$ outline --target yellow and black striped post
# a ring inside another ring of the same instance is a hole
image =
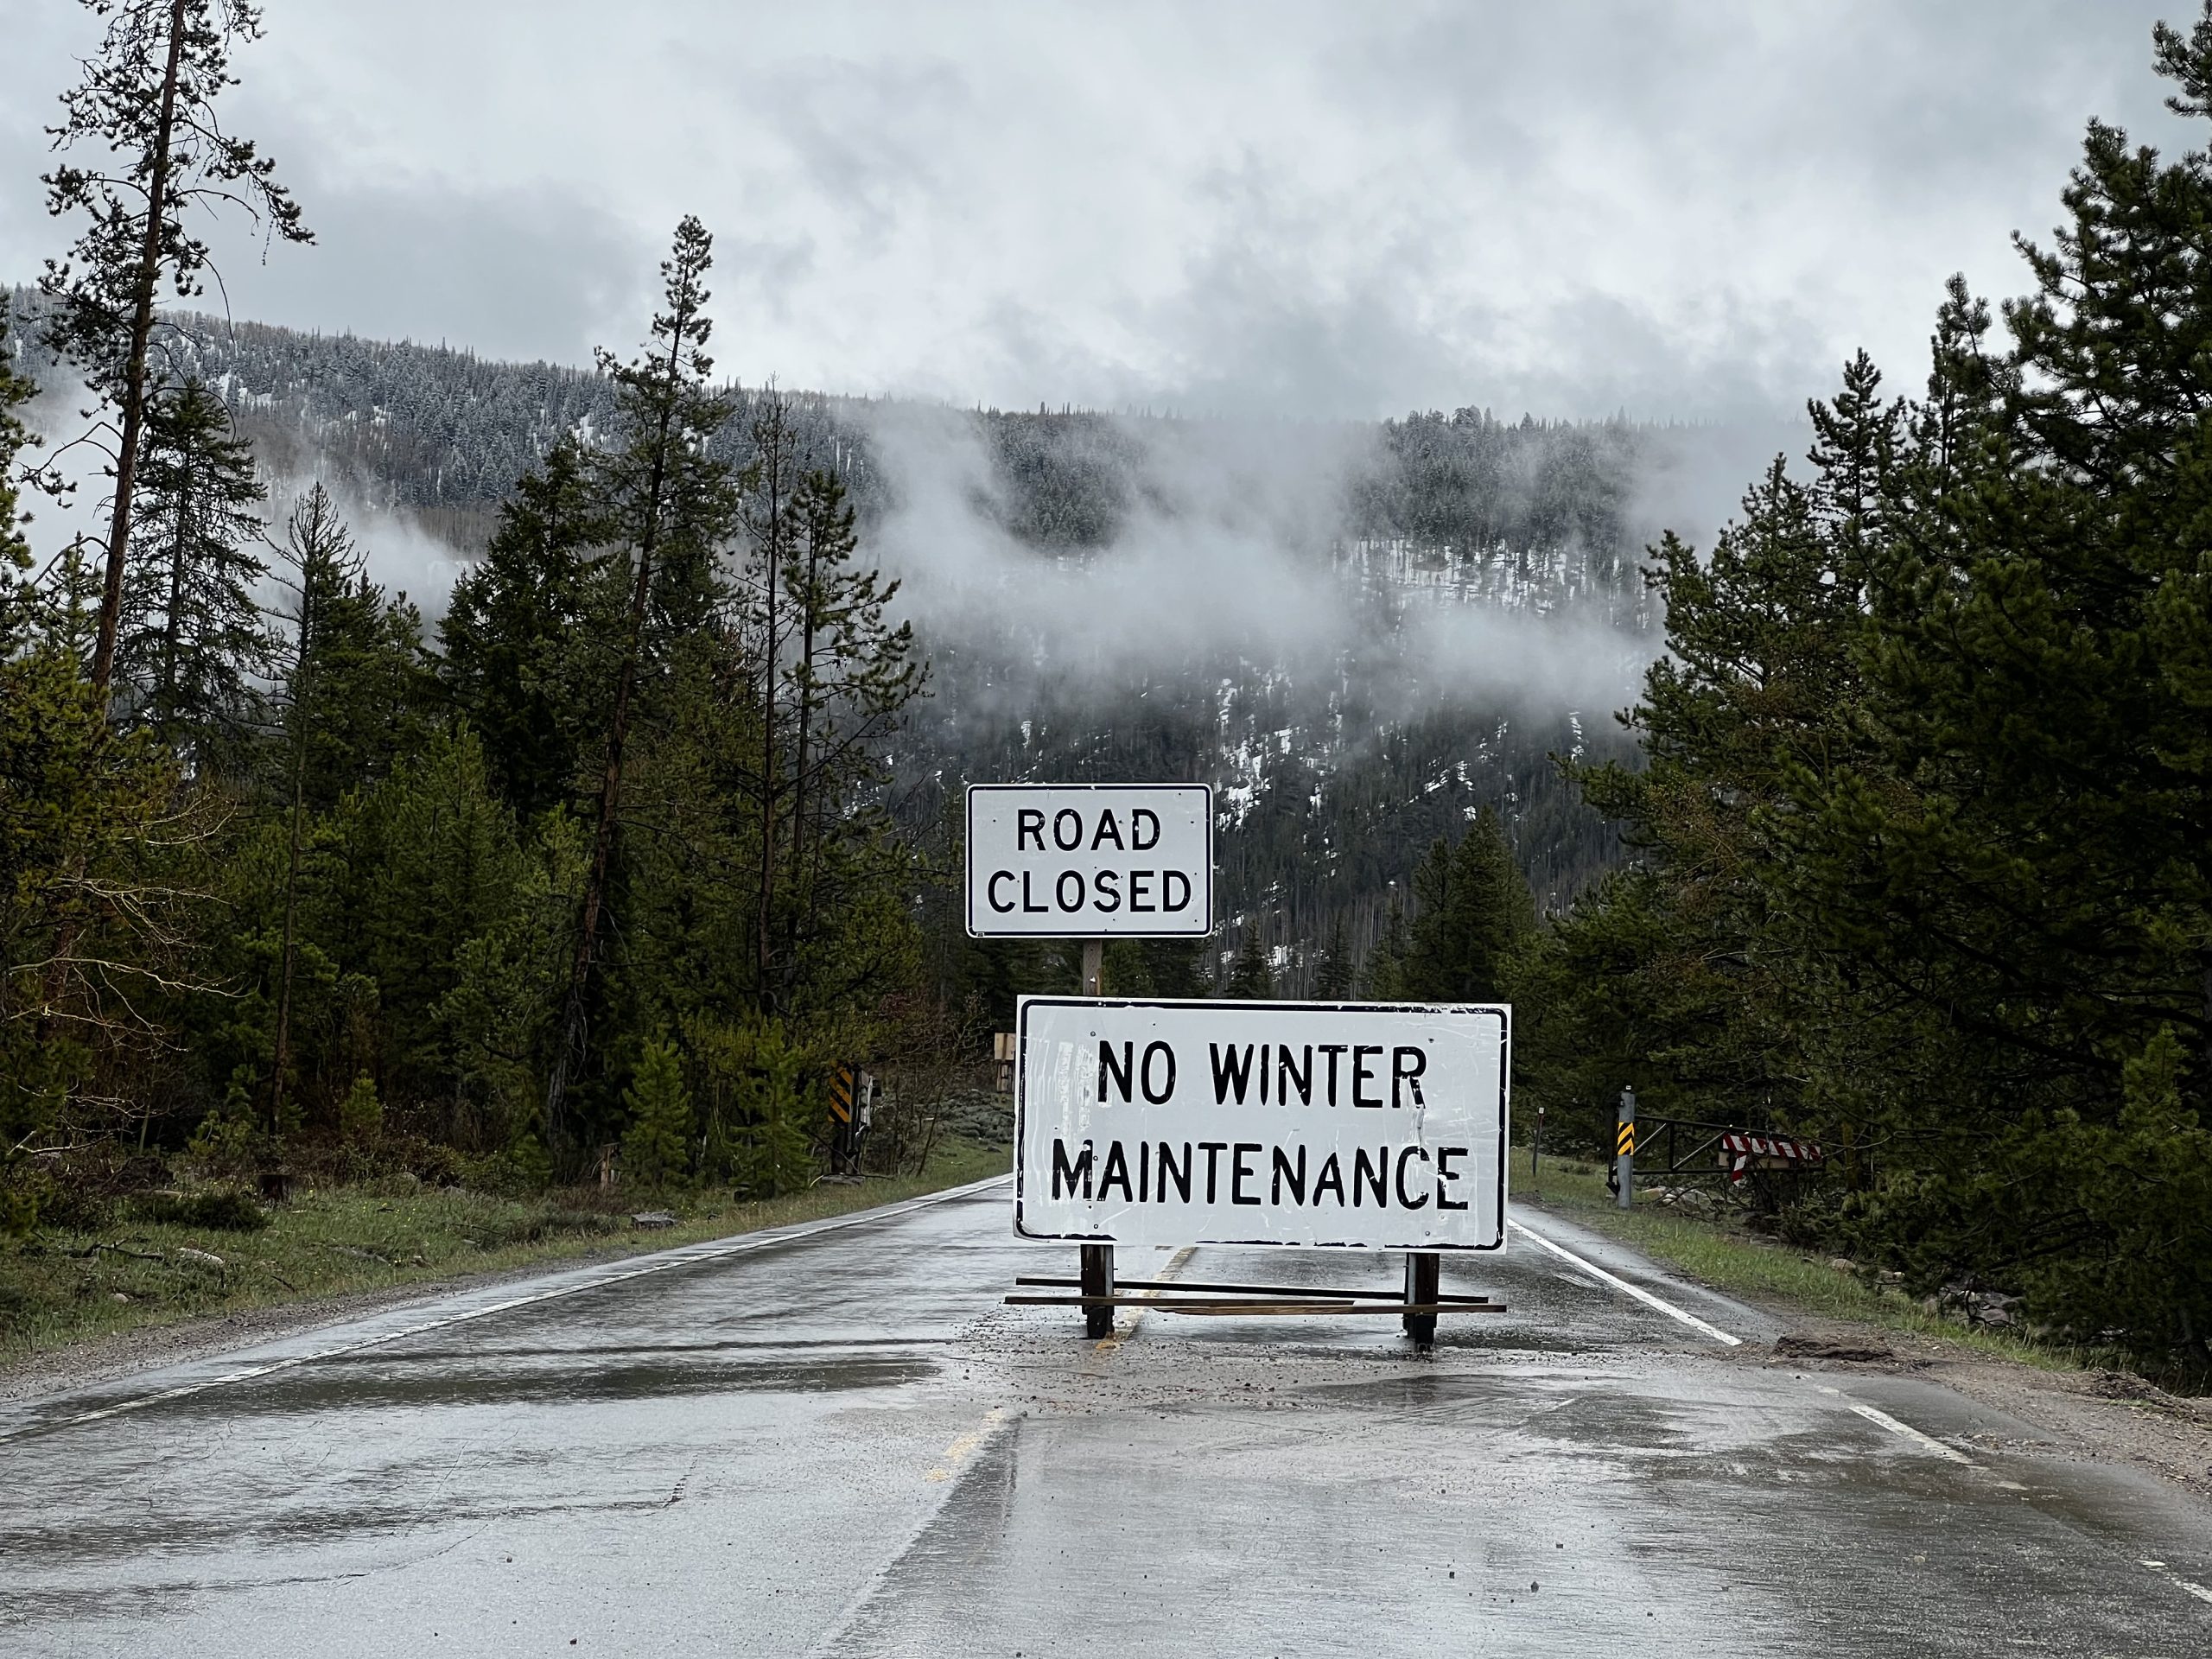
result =
[[[1636,1144],[1636,1102],[1632,1088],[1624,1088],[1620,1096],[1617,1128],[1616,1170],[1618,1208],[1626,1210],[1631,1208],[1634,1154]]]
[[[861,1141],[868,1123],[871,1087],[869,1075],[855,1065],[835,1065],[829,1072],[827,1094],[833,1122],[830,1149],[832,1172],[857,1176],[860,1173]]]

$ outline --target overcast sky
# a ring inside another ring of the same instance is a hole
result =
[[[677,215],[696,211],[716,235],[720,367],[749,381],[950,400],[1361,416],[1477,403],[1511,414],[1708,418],[1781,410],[1830,389],[1840,358],[1863,343],[1901,380],[1917,380],[1940,281],[1955,269],[1993,296],[2021,285],[2009,232],[2044,233],[2092,112],[2163,147],[2205,142],[2163,111],[2148,64],[2152,20],[2187,15],[2190,0],[1674,0],[1514,3],[753,4],[725,0],[267,0],[267,39],[241,54],[230,118],[276,156],[321,245],[272,251],[233,238],[224,266],[237,315],[571,362],[640,335],[655,266]],[[97,25],[68,0],[0,0],[0,280],[28,280],[64,238],[42,214],[43,124]]]

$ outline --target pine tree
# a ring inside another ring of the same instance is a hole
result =
[[[664,1039],[645,1044],[632,1084],[622,1097],[632,1121],[621,1142],[622,1166],[626,1178],[644,1185],[656,1188],[683,1181],[690,1173],[694,1116],[692,1102],[683,1083],[681,1060],[676,1045]]]
[[[447,699],[424,644],[421,613],[410,601],[392,599],[358,566],[327,588],[303,669],[314,691],[304,774],[306,799],[317,811],[330,811],[348,792],[369,789],[388,779],[404,760],[426,751],[448,715]],[[332,508],[328,523],[340,530]]]
[[[1354,980],[1353,965],[1343,918],[1340,914],[1332,918],[1330,931],[1316,963],[1313,979],[1313,995],[1317,1000],[1330,1001],[1348,1000],[1352,993]]]
[[[357,1144],[372,1144],[380,1138],[384,1126],[384,1109],[372,1077],[365,1072],[357,1075],[340,1103],[339,1110],[339,1128],[345,1141]]]
[[[612,532],[586,450],[565,435],[537,467],[524,475],[502,505],[484,558],[457,582],[439,632],[445,675],[459,709],[484,736],[504,796],[526,822],[557,804],[577,801],[587,745],[605,726],[615,664],[607,644],[623,597],[612,593],[607,544]]]
[[[1146,992],[1152,996],[1189,1001],[1206,996],[1211,988],[1205,972],[1205,942],[1199,939],[1166,938],[1136,941],[1136,952],[1142,963]]]
[[[35,397],[35,386],[15,368],[10,337],[10,314],[4,296],[0,297],[0,661],[16,653],[30,638],[38,620],[36,596],[28,579],[33,561],[24,527],[28,516],[23,511],[17,457],[36,441],[16,412]]]
[[[887,622],[885,610],[899,588],[874,569],[855,569],[855,515],[836,473],[816,468],[803,474],[785,510],[787,524],[782,581],[790,618],[793,661],[785,671],[784,705],[794,714],[788,842],[787,950],[795,958],[800,938],[819,927],[824,841],[836,830],[854,825],[850,787],[876,768],[874,748],[923,686],[924,667],[913,659],[912,624]]]
[[[88,665],[97,643],[100,589],[99,572],[89,552],[86,539],[79,534],[67,543],[23,597],[24,612],[30,619],[31,631],[47,643]]]
[[[1404,968],[1408,947],[1408,930],[1404,910],[1394,895],[1378,938],[1368,953],[1359,976],[1361,999],[1371,1001],[1395,1001],[1405,996]]]
[[[0,1234],[28,1228],[35,1221],[44,1183],[36,1173],[51,1148],[91,1143],[117,1131],[119,1103],[94,1081],[102,1075],[135,1075],[168,1045],[156,1018],[166,999],[212,990],[188,950],[190,912],[200,895],[164,874],[162,862],[190,855],[205,830],[175,808],[176,781],[167,759],[143,734],[118,734],[106,722],[104,702],[73,654],[40,640],[0,658]]]
[[[568,1142],[565,1102],[572,1071],[583,1057],[588,1012],[613,868],[625,776],[626,747],[648,645],[652,607],[664,553],[703,581],[706,555],[727,536],[737,508],[727,468],[708,448],[733,410],[728,399],[707,390],[713,364],[703,350],[711,331],[704,277],[711,266],[711,238],[696,218],[687,216],[677,226],[671,257],[662,264],[665,308],[653,316],[649,354],[627,365],[601,351],[600,366],[614,381],[626,441],[594,470],[611,532],[627,552],[632,587],[604,737],[592,855],[586,873],[575,957],[545,1096],[545,1141],[556,1157]]]
[[[1414,888],[1419,911],[1410,927],[1401,981],[1401,994],[1428,1001],[1471,1002],[1506,1001],[1509,965],[1515,950],[1534,928],[1533,903],[1494,808],[1484,806],[1455,848],[1438,841],[1415,872]]]
[[[821,1087],[828,1067],[820,1054],[802,1043],[787,1021],[742,1007],[733,1014],[723,1009],[702,1010],[685,1017],[682,1038],[702,1084],[700,1114],[704,1118],[702,1168],[709,1177],[729,1176],[740,1198],[766,1199],[804,1186],[817,1168],[816,1142],[830,1121]]]
[[[420,1100],[457,1099],[463,1065],[442,1012],[458,988],[473,944],[507,926],[525,876],[525,859],[512,817],[493,790],[482,744],[472,731],[462,728],[436,733],[420,754],[404,757],[382,785],[363,795],[346,823],[346,861],[356,879],[349,898],[348,938],[340,943],[340,959],[376,983],[385,1049],[380,1071],[389,1084]]]
[[[267,492],[256,478],[251,447],[232,434],[228,410],[204,385],[191,380],[156,400],[149,411],[133,515],[140,550],[124,588],[124,621],[115,652],[116,672],[130,685],[130,716],[200,768],[236,748],[251,710],[253,682],[273,667],[275,643],[254,594],[268,567],[252,550],[264,528],[257,510]]]
[[[286,747],[289,750],[286,825],[287,845],[274,1045],[270,1119],[272,1133],[281,1135],[285,1118],[284,1095],[289,1077],[292,1000],[301,865],[306,828],[308,764],[313,733],[320,713],[316,668],[331,607],[336,596],[360,575],[362,563],[327,493],[318,481],[289,516],[282,560],[294,573],[294,652],[285,701]]]
[[[780,735],[786,706],[785,657],[791,626],[786,599],[787,567],[793,555],[791,502],[802,473],[800,442],[788,398],[771,385],[757,402],[749,432],[754,458],[743,476],[744,503],[740,519],[748,543],[743,613],[760,684],[761,753],[757,791],[760,821],[755,923],[756,994],[763,1013],[773,1010],[784,976],[776,970],[780,931],[776,924],[777,880],[784,830],[781,806],[788,790]]]
[[[1232,1000],[1265,1001],[1273,999],[1274,991],[1268,953],[1260,938],[1261,931],[1256,922],[1246,927],[1231,971],[1226,994]]]
[[[296,205],[252,142],[224,131],[214,103],[231,84],[232,48],[259,37],[259,11],[242,0],[84,0],[107,23],[100,47],[83,62],[84,79],[62,94],[63,122],[52,131],[57,150],[95,152],[90,165],[61,164],[43,177],[50,214],[86,218],[67,262],[48,261],[40,286],[59,302],[49,337],[54,346],[84,369],[97,392],[118,409],[113,499],[92,680],[105,693],[122,639],[129,540],[140,524],[137,483],[155,386],[148,362],[163,278],[180,301],[198,295],[212,255],[187,215],[228,206],[242,207],[265,231],[290,242],[311,241]]]
[[[481,930],[455,947],[450,982],[430,1014],[442,1053],[450,1067],[450,1096],[457,1112],[481,1125],[482,1144],[509,1147],[512,1159],[535,1171],[549,1156],[531,1127],[539,1119],[551,1039],[560,1019],[573,954],[574,930],[589,845],[588,828],[557,807],[542,816],[517,855],[512,882],[500,905],[486,912]],[[542,1186],[550,1167],[527,1179]]]

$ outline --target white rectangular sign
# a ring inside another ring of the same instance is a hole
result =
[[[1020,1001],[1016,1101],[1015,1232],[1022,1237],[1169,1246],[1203,1243],[1353,1247],[1391,1250],[1497,1250],[1503,1246],[1510,1009],[1504,1007],[1025,998]]]
[[[971,937],[1201,937],[1211,931],[1212,800],[1207,785],[970,785],[967,797],[966,874],[967,930]]]

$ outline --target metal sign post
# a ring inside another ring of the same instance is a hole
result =
[[[967,931],[975,938],[1082,938],[1082,995],[1103,999],[1103,951],[1106,938],[1199,938],[1212,931],[1213,821],[1211,789],[1205,785],[976,785],[968,789],[965,847]],[[1086,1333],[1096,1339],[1110,1333],[1116,1303],[1113,1243],[1087,1240],[1080,1244],[1080,1283]]]
[[[849,1064],[832,1066],[829,1080],[829,1104],[833,1124],[830,1154],[832,1173],[860,1176],[862,1142],[872,1123],[875,1081],[870,1073]]]
[[[1636,1101],[1632,1088],[1624,1088],[1619,1099],[1617,1128],[1617,1206],[1623,1211],[1631,1209],[1634,1159],[1636,1146]]]
[[[1085,1243],[1079,1248],[1079,1272],[1084,1309],[1086,1336],[1094,1340],[1110,1335],[1114,1316],[1115,1269],[1113,1243]],[[1082,995],[1089,999],[1103,998],[1103,939],[1089,939],[1083,942]]]

